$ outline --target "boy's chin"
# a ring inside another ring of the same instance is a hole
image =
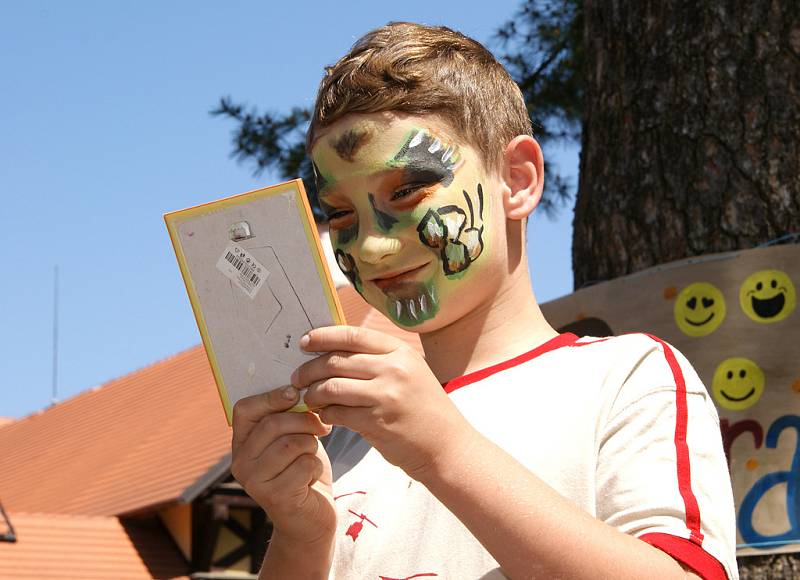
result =
[[[387,312],[383,312],[395,326],[405,331],[417,334],[426,334],[438,331],[452,324],[455,320],[452,316],[448,316],[448,312],[437,311],[435,315],[425,319],[417,319],[409,321],[405,316],[398,320],[396,316],[390,316]]]

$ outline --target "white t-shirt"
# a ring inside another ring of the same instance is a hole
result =
[[[597,518],[664,551],[706,578],[738,578],[735,556],[735,517],[731,488],[715,407],[695,371],[682,355],[657,338],[639,334],[599,339],[563,334],[525,354],[448,382],[444,387],[457,407],[475,428],[567,498]],[[333,464],[338,524],[332,579],[408,580],[413,578],[482,579],[506,578],[497,563],[462,523],[422,485],[391,464],[357,434],[337,428],[325,443]],[[568,557],[580,557],[579,549]]]

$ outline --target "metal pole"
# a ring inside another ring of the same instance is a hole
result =
[[[56,405],[57,399],[57,376],[58,354],[58,267],[56,264],[54,271],[54,309],[53,332],[53,354],[52,377],[52,398],[51,403]]]

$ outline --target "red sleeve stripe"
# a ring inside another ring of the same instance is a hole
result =
[[[664,355],[673,375],[676,386],[676,423],[674,441],[676,446],[678,487],[685,506],[686,524],[690,534],[690,540],[699,546],[702,545],[703,537],[701,530],[701,523],[700,510],[695,496],[691,487],[691,470],[687,440],[688,412],[686,386],[682,371],[673,351],[668,344],[656,337],[648,334],[647,336],[662,345]]]
[[[648,533],[639,537],[639,539],[661,550],[689,568],[706,580],[727,580],[727,575],[722,565],[719,561],[693,542],[683,538],[664,533]]]

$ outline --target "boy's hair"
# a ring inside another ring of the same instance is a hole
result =
[[[368,33],[356,42],[348,53],[332,66],[326,68],[326,75],[321,81],[307,139],[308,149],[312,147],[320,130],[351,113],[397,112],[415,115],[437,115],[450,124],[467,143],[479,151],[488,170],[497,170],[508,141],[521,134],[532,135],[531,121],[520,90],[505,69],[484,46],[469,37],[445,27],[432,27],[406,22],[393,22]]]

